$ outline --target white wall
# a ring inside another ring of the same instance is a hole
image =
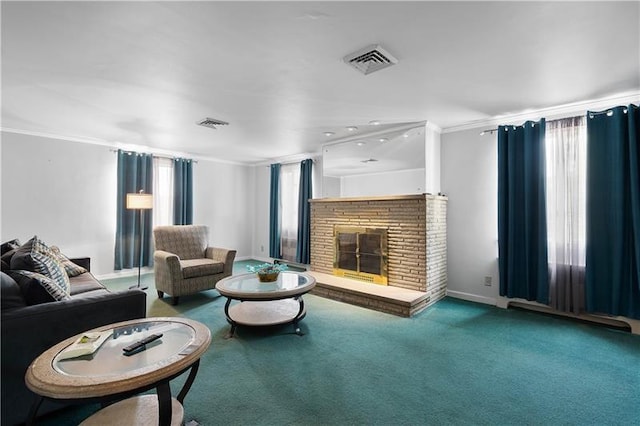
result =
[[[255,175],[255,215],[253,233],[253,253],[255,258],[265,260],[269,260],[269,220],[270,198],[270,168],[267,166],[255,166],[254,177]]]
[[[92,272],[99,276],[113,273],[116,199],[116,156],[109,147],[7,132],[2,132],[1,177],[2,190],[1,197],[3,207],[0,231],[0,241],[19,238],[23,243],[36,234],[49,245],[58,245],[64,253],[70,256],[91,256]],[[253,168],[200,160],[194,167],[194,222],[211,226],[211,243],[237,249],[239,257],[251,257],[251,229],[253,221]]]
[[[322,197],[327,198],[335,198],[340,197],[340,193],[341,179],[337,177],[324,176],[322,180],[323,188]],[[316,198],[320,198],[319,194]]]
[[[448,250],[448,294],[480,302],[493,304],[498,296],[497,199],[497,143],[495,134],[480,136],[478,129],[442,134],[441,152],[442,190],[448,197],[447,238]],[[492,276],[492,286],[488,287],[484,285],[484,276]]]
[[[376,196],[383,195],[419,194],[425,192],[425,169],[413,169],[382,173],[347,176],[340,178],[341,182],[340,196],[345,197]]]
[[[433,129],[427,124],[425,127],[425,178],[426,180],[424,192],[432,194],[438,194],[441,190],[441,136],[440,132]]]
[[[254,196],[255,190],[254,167],[248,166],[200,160],[194,165],[194,223],[208,225],[210,229],[210,244],[217,247],[228,248],[237,250],[236,258],[249,258],[252,254],[252,226],[254,222],[255,203]]]

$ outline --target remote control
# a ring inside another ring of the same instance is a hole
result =
[[[141,340],[123,348],[123,351],[126,353],[133,352],[149,343],[150,343],[162,337],[164,335],[162,334],[153,334]]]

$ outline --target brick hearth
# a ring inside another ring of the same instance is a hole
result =
[[[403,316],[411,316],[445,296],[447,283],[446,246],[446,215],[447,197],[422,194],[423,195],[319,199],[311,200],[311,271],[320,272],[317,277],[318,285],[315,294]],[[386,228],[388,232],[388,287],[372,284],[366,284],[353,280],[342,281],[343,285],[337,285],[333,275],[334,245],[333,238],[335,225],[344,226]],[[416,301],[408,309],[398,310],[393,301],[394,295],[399,293],[398,288],[409,290],[398,297],[400,306],[409,298]],[[389,306],[383,303],[387,298],[386,292],[389,296]]]

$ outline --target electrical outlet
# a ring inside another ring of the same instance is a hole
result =
[[[261,252],[264,252],[264,247],[265,246],[261,245]]]
[[[492,277],[490,276],[485,276],[484,279],[484,285],[487,286],[491,286],[492,284]]]

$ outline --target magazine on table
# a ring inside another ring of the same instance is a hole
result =
[[[59,360],[69,359],[92,354],[113,334],[113,329],[100,332],[90,332],[82,334],[77,340],[61,352],[58,357]]]

